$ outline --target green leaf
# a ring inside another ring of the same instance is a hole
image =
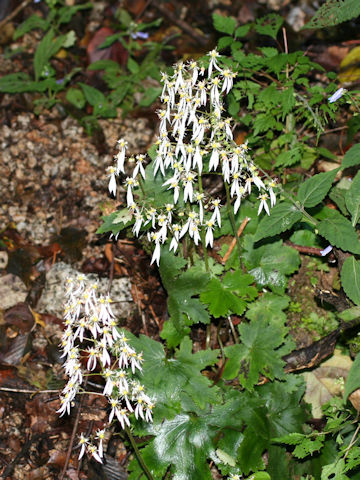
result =
[[[49,25],[49,21],[36,15],[32,15],[28,18],[21,24],[17,27],[14,33],[13,39],[16,40],[25,34],[34,29],[40,29],[44,31],[48,29]]]
[[[329,198],[338,206],[342,214],[346,216],[348,213],[346,206],[345,198],[347,190],[336,185],[331,190],[329,194]]]
[[[206,309],[199,299],[194,297],[201,293],[206,286],[210,279],[209,274],[200,270],[196,267],[192,268],[181,274],[175,279],[176,271],[171,272],[171,266],[168,265],[164,256],[162,262],[161,273],[165,287],[168,292],[168,309],[170,317],[170,321],[178,335],[173,331],[171,336],[172,342],[179,337],[180,332],[186,333],[186,328],[194,323],[202,323],[206,324],[210,322],[210,318]],[[172,265],[177,265],[179,266],[183,264],[183,260],[163,250],[167,258],[171,259]],[[169,324],[165,336],[171,331]],[[186,323],[183,322],[185,317]]]
[[[244,245],[245,251],[243,255],[244,257],[246,266],[250,274],[254,277],[257,284],[261,287],[269,286],[275,293],[282,294],[284,293],[287,282],[286,276],[296,271],[300,263],[300,257],[298,252],[294,249],[288,246],[283,245],[280,241],[255,248],[251,236],[246,235]]]
[[[244,437],[240,445],[237,458],[244,474],[263,468],[262,455],[265,449],[268,453],[268,469],[274,470],[274,464],[278,465],[286,455],[285,451],[279,447],[271,448],[270,442],[273,437],[283,436],[293,432],[302,432],[304,422],[306,417],[304,410],[298,405],[304,392],[304,386],[301,379],[288,376],[287,381],[269,383],[260,387],[256,387],[254,392],[243,394],[242,399],[249,398],[244,403],[239,415],[244,419],[246,427],[243,431]],[[274,480],[289,477],[271,475]]]
[[[261,18],[257,20],[255,26],[255,30],[260,34],[269,36],[276,40],[278,32],[282,25],[284,21],[282,17],[276,14],[271,13],[266,16]]]
[[[354,166],[360,164],[360,144],[357,144],[353,146],[345,153],[341,166],[341,168],[346,168]]]
[[[242,344],[225,347],[224,351],[228,361],[226,364],[223,375],[224,379],[232,379],[239,375],[239,381],[242,386],[247,389],[252,390],[254,385],[258,382],[260,373],[271,379],[284,377],[283,367],[285,363],[280,357],[276,350],[283,344],[285,332],[285,329],[277,327],[276,325],[270,325],[266,320],[259,320],[248,324],[242,323],[238,328]]]
[[[302,157],[302,149],[298,147],[294,147],[289,150],[284,151],[279,154],[276,159],[275,165],[277,166],[281,166],[286,167],[291,166],[300,161]]]
[[[343,321],[347,322],[351,321],[360,317],[360,307],[353,307],[343,311],[339,314],[338,315]]]
[[[86,102],[85,97],[83,93],[80,89],[74,88],[69,88],[66,93],[66,100],[72,104],[77,108],[80,109],[84,108]]]
[[[35,80],[39,80],[45,67],[49,61],[64,45],[68,41],[67,34],[59,36],[55,39],[55,33],[53,29],[50,29],[40,42],[35,52],[34,57],[34,64]]]
[[[234,39],[230,36],[224,36],[219,39],[217,48],[220,50],[224,49],[231,45],[234,41]]]
[[[285,295],[277,295],[270,292],[266,292],[258,299],[250,305],[246,313],[246,317],[250,320],[254,321],[265,320],[273,323],[279,326],[285,325],[286,319],[286,315],[283,311],[289,306],[290,298]]]
[[[92,2],[89,2],[78,5],[68,6],[68,5],[60,9],[60,13],[58,22],[61,24],[65,23],[69,23],[74,14],[80,10],[89,9],[89,8],[93,8],[93,4]]]
[[[138,63],[133,59],[130,56],[128,59],[127,66],[128,70],[133,74],[135,74],[139,73],[140,69],[140,67]]]
[[[241,315],[244,311],[246,309],[247,301],[252,300],[257,296],[257,292],[256,288],[250,286],[254,280],[251,275],[244,274],[240,271],[234,273],[228,272],[221,281],[216,278],[211,279],[204,291],[200,295],[200,300],[204,303],[209,304],[209,310],[212,315],[217,318],[223,316],[227,316],[233,314]]]
[[[290,203],[283,202],[279,204],[272,208],[270,216],[264,216],[260,222],[257,231],[255,235],[255,242],[267,237],[276,235],[285,231],[289,229],[297,222],[302,218],[302,214],[297,207]]]
[[[201,409],[205,409],[208,404],[215,404],[221,400],[218,396],[218,387],[212,386],[210,380],[200,372],[207,367],[217,362],[218,350],[206,350],[192,354],[192,344],[190,338],[184,338],[181,343],[180,349],[175,351],[175,358],[167,359],[162,344],[144,336],[137,338],[129,334],[131,340],[131,344],[138,352],[143,351],[144,361],[141,381],[146,388],[147,394],[156,400],[157,407],[154,411],[154,424],[161,423],[165,417],[172,417],[179,412],[180,405],[188,411],[197,412]]]
[[[328,0],[327,2],[319,7],[316,13],[308,23],[302,29],[325,28],[330,27],[357,17],[360,15],[360,5],[358,0]]]
[[[106,99],[103,93],[99,90],[93,87],[80,82],[79,84],[81,87],[84,93],[86,99],[88,103],[94,107],[106,103]]]
[[[313,176],[307,180],[300,186],[297,197],[304,207],[309,208],[313,207],[320,203],[324,199],[331,187],[339,168],[337,168],[328,172],[318,174]]]
[[[344,396],[344,401],[346,401],[351,393],[359,388],[360,388],[360,353],[358,353],[351,367],[349,372],[345,383]]]
[[[343,265],[341,272],[341,278],[342,286],[346,294],[355,304],[360,305],[360,261],[356,261],[354,257],[352,256],[346,259]]]
[[[349,189],[346,191],[345,198],[346,206],[348,210],[352,216],[352,224],[354,228],[359,221],[360,213],[360,170],[354,178]]]
[[[214,13],[212,14],[214,28],[218,31],[223,33],[227,33],[228,35],[232,35],[234,32],[236,25],[236,21],[235,19],[231,17],[227,17]]]
[[[162,87],[151,87],[147,89],[146,89],[145,93],[141,99],[139,103],[139,106],[143,107],[147,107],[151,105],[160,95],[162,91]]]
[[[251,28],[251,24],[246,24],[238,27],[237,28],[235,31],[235,38],[242,38],[246,36],[250,30]]]
[[[26,74],[22,72],[6,75],[0,78],[0,92],[9,93],[35,92],[43,92],[49,88],[51,79],[48,79],[40,81],[32,81],[30,77]]]
[[[360,253],[360,246],[358,237],[356,232],[349,220],[348,220],[337,211],[335,210],[325,209],[328,213],[328,218],[325,218],[319,223],[317,227],[319,234],[328,240],[330,244],[339,248],[345,251],[348,251],[354,253]]]

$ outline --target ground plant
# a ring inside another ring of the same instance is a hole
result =
[[[133,452],[128,465],[129,480],[292,479],[304,480],[360,479],[359,402],[360,249],[359,234],[360,204],[360,144],[355,142],[360,127],[358,91],[338,85],[335,74],[327,73],[301,51],[289,52],[282,18],[272,13],[240,27],[234,18],[213,14],[213,24],[218,36],[217,46],[207,53],[182,60],[170,68],[160,67],[160,54],[165,44],[147,41],[147,32],[161,23],[139,24],[123,9],[116,14],[116,32],[107,38],[101,49],[119,42],[128,54],[124,65],[109,59],[97,60],[88,69],[102,72],[106,93],[78,79],[78,67],[59,79],[53,61],[61,50],[70,51],[76,40],[75,30],[63,31],[76,13],[93,7],[92,2],[67,7],[64,2],[46,0],[48,17],[32,16],[16,29],[16,39],[36,28],[44,32],[33,56],[33,73],[16,73],[0,78],[0,91],[10,93],[35,92],[37,108],[51,108],[63,101],[84,112],[80,119],[90,132],[98,118],[118,116],[117,108],[126,114],[137,106],[146,107],[157,101],[158,137],[148,151],[130,155],[127,138],[119,138],[114,164],[107,167],[109,193],[120,205],[114,212],[103,217],[98,233],[116,239],[130,237],[149,254],[149,264],[156,266],[167,297],[168,315],[156,339],[121,329],[111,307],[114,298],[98,295],[98,284],[88,282],[84,276],[69,278],[65,288],[64,332],[60,346],[67,381],[61,393],[59,415],[68,415],[80,394],[101,395],[109,403],[103,428],[79,433],[78,459],[90,457],[100,463],[106,462],[106,441],[116,427]],[[327,402],[313,402],[309,388],[311,372],[337,351],[354,360],[346,378],[336,378],[338,389]],[[346,151],[339,157],[320,143],[343,111],[350,116]],[[331,26],[347,19],[355,1],[327,1],[313,20],[313,27]],[[302,311],[306,306],[289,294],[306,254],[313,259],[307,266],[311,300],[318,299],[316,312]],[[297,348],[291,318],[299,314],[301,328],[314,332],[314,342],[308,347]],[[331,264],[338,268],[330,289],[321,288],[320,273],[329,272]],[[337,7],[338,17],[324,24],[325,15]],[[332,165],[321,172],[315,168],[320,158]],[[247,38],[255,39],[256,48],[243,48]]]
[[[293,245],[316,250],[325,266],[328,255],[334,255],[339,265],[341,290],[346,304],[332,309],[334,331],[339,335],[358,324],[360,299],[359,186],[359,144],[352,145],[338,166],[305,179],[301,176],[287,179],[285,167],[299,163],[309,168],[319,155],[333,158],[329,151],[316,147],[316,140],[324,133],[327,122],[335,117],[338,107],[356,104],[356,92],[349,93],[331,83],[326,89],[310,86],[308,76],[317,66],[299,53],[283,53],[272,47],[260,48],[259,55],[243,53],[238,39],[251,29],[275,39],[281,26],[280,18],[270,15],[249,26],[236,28],[235,20],[214,15],[215,28],[230,35],[220,38],[219,46],[201,59],[176,64],[172,73],[163,73],[162,108],[158,110],[160,124],[158,140],[146,155],[141,153],[127,160],[127,139],[120,139],[114,165],[108,168],[110,193],[117,196],[121,177],[126,206],[104,218],[98,233],[111,233],[115,239],[127,231],[151,248],[151,263],[158,265],[162,283],[167,292],[169,317],[162,329],[160,342],[142,335],[138,338],[126,333],[133,351],[142,352],[140,377],[151,409],[151,416],[132,414],[133,406],[125,410],[127,431],[143,440],[130,465],[130,479],[212,479],[214,474],[231,479],[250,478],[355,479],[359,477],[358,415],[356,402],[347,401],[360,385],[356,358],[339,395],[323,405],[323,427],[318,430],[312,422],[310,408],[303,399],[306,386],[303,375],[290,367],[289,360],[296,349],[286,322],[290,301],[287,291],[289,280],[301,265],[300,253]],[[113,371],[115,403],[126,405],[127,393],[116,379],[119,369]],[[232,126],[236,120],[248,128],[247,141],[239,143],[234,139]],[[194,348],[193,331],[200,328],[206,332],[205,345]],[[221,334],[224,328],[232,334],[225,346]],[[243,100],[249,113],[238,115]],[[95,347],[97,358],[104,355],[102,347]],[[328,197],[336,203],[335,208],[328,208]],[[231,235],[234,243],[221,242]],[[103,361],[102,370],[106,378],[107,365]],[[92,455],[100,452],[93,446]]]

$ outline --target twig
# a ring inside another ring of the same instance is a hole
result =
[[[85,397],[81,396],[80,399],[78,408],[71,436],[70,443],[68,448],[66,457],[63,469],[60,477],[59,480],[64,480],[69,463],[77,430],[80,418],[81,409],[82,407],[83,401]],[[84,387],[86,388],[87,381],[87,377],[84,383]]]
[[[40,390],[20,389],[10,388],[4,387],[0,387],[0,391],[16,393],[31,394],[35,395],[36,394],[41,394],[58,392],[62,391],[60,390]]]
[[[15,17],[17,16],[17,14],[29,4],[33,1],[31,0],[25,0],[16,8],[6,17],[1,21],[0,22],[0,30],[1,30],[3,26]]]
[[[241,224],[237,232],[237,233],[236,237],[234,237],[231,243],[229,248],[224,256],[222,260],[222,263],[224,263],[224,265],[230,256],[236,244],[238,236],[239,237],[240,237],[247,224],[250,220],[250,218],[246,217]]]
[[[202,46],[205,46],[208,42],[207,38],[200,34],[196,32],[196,30],[192,28],[189,24],[175,16],[168,8],[163,5],[154,2],[153,7],[156,9],[169,20],[176,25],[182,30],[186,33]]]

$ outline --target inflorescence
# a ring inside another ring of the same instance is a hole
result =
[[[91,283],[83,276],[79,276],[76,280],[68,279],[66,292],[67,300],[64,314],[65,328],[61,345],[65,359],[64,368],[69,379],[63,390],[60,398],[61,406],[58,411],[61,415],[69,413],[77,393],[84,393],[81,387],[86,376],[95,373],[102,376],[105,382],[102,394],[106,397],[109,403],[109,411],[108,424],[116,417],[123,429],[130,426],[129,415],[133,413],[137,417],[151,423],[154,404],[145,393],[144,388],[134,376],[137,371],[141,371],[143,362],[142,353],[138,354],[129,344],[125,332],[121,332],[117,327],[115,318],[111,308],[111,299],[107,296],[98,296],[96,283]],[[103,451],[103,443],[106,427],[91,437],[80,436],[80,459],[86,451],[98,461],[102,463]]]
[[[154,159],[153,172],[155,177],[159,171],[164,178],[163,187],[173,192],[173,201],[160,208],[154,208],[141,193],[146,174],[144,166],[146,159],[146,155],[138,155],[130,160],[136,164],[132,174],[125,179],[127,207],[134,220],[133,233],[138,236],[142,228],[148,229],[148,237],[155,245],[151,263],[155,262],[159,265],[161,249],[166,240],[170,239],[170,250],[176,251],[180,240],[187,234],[197,246],[201,242],[206,247],[213,247],[213,230],[217,227],[221,228],[220,198],[212,198],[203,188],[202,175],[221,175],[227,187],[229,200],[233,202],[233,209],[236,214],[244,197],[256,189],[260,200],[258,214],[263,210],[270,215],[268,201],[271,207],[275,205],[276,199],[274,192],[275,181],[263,181],[257,168],[249,157],[247,144],[237,145],[233,138],[231,117],[225,116],[222,96],[228,94],[232,87],[236,74],[228,68],[223,68],[219,65],[220,55],[215,49],[209,53],[210,60],[207,70],[196,62],[180,63],[175,66],[173,75],[162,74],[163,89],[161,99],[164,107],[157,112],[160,119],[159,136],[156,142],[156,155]],[[125,173],[125,159],[127,143],[124,139],[119,139],[115,166],[108,168],[110,192],[115,195],[117,187],[116,177]]]

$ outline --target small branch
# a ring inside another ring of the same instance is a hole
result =
[[[61,391],[62,390],[40,390],[20,389],[10,388],[4,387],[0,387],[0,391],[15,393],[31,394],[33,395],[40,394],[53,393],[57,393]]]
[[[236,237],[234,237],[231,243],[229,248],[224,256],[222,260],[222,263],[225,264],[230,256],[235,246],[237,241]],[[245,228],[247,224],[250,220],[250,218],[246,217],[241,224],[237,232],[237,238],[240,237]]]
[[[208,39],[204,36],[200,34],[187,23],[179,18],[169,10],[169,8],[163,5],[158,3],[153,3],[153,7],[160,12],[160,13],[186,33],[202,46],[207,45]]]
[[[18,13],[22,10],[29,4],[33,1],[31,0],[25,0],[16,8],[5,18],[1,21],[0,22],[0,30],[2,29],[5,24],[6,24],[18,15]]]

